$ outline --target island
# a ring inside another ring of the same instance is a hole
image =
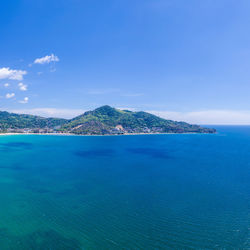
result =
[[[72,119],[48,118],[25,114],[17,114],[4,111],[0,111],[0,133],[4,133],[47,134],[53,133],[58,134],[89,135],[117,135],[140,134],[153,134],[176,133],[214,133],[217,131],[212,128],[207,128],[197,125],[165,119],[149,113],[141,111],[139,112],[135,112],[127,110],[121,110],[105,105],[94,110],[85,112],[85,113]]]

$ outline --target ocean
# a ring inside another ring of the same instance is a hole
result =
[[[250,249],[250,126],[217,126],[218,134],[191,134],[108,136],[73,136],[27,135],[0,136],[0,249],[39,249],[43,250],[52,249],[204,249]]]

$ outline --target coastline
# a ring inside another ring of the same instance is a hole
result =
[[[192,132],[188,132],[186,133],[132,133],[118,134],[114,134],[96,135],[86,135],[82,134],[64,133],[0,133],[0,136],[6,136],[23,135],[41,135],[50,136],[48,135],[55,136],[127,136],[144,135],[197,135],[202,134],[200,135],[213,134],[217,134],[217,132],[213,133],[204,133]]]

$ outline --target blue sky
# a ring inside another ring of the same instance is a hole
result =
[[[250,104],[249,100],[250,86],[250,1],[246,0],[188,0],[87,0],[35,0],[15,0],[1,2],[0,17],[0,47],[1,51],[0,62],[0,109],[49,116],[71,117],[84,111],[106,104],[120,108],[149,111],[167,118],[203,124],[250,124]]]

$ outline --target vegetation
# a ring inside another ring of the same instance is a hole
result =
[[[135,133],[188,133],[186,132],[195,133],[213,133],[216,131],[214,129],[204,128],[197,125],[191,125],[187,123],[183,122],[176,122],[171,120],[167,120],[145,112],[134,112],[126,110],[119,110],[106,105],[96,109],[92,111],[85,112],[84,114],[77,117],[71,120],[67,124],[63,125],[61,131],[69,131],[76,134],[112,134]]]
[[[46,118],[38,116],[21,114],[17,114],[5,112],[0,112],[0,132],[24,132],[29,133],[33,132],[38,133],[58,132],[65,133],[82,134],[93,135],[116,134],[143,133],[214,133],[215,129],[205,128],[197,125],[193,125],[183,122],[178,122],[170,120],[167,120],[145,112],[134,112],[126,110],[119,110],[106,105],[91,111],[85,112],[85,113],[70,120],[54,118]]]
[[[64,119],[52,118],[45,118],[37,116],[22,114],[17,114],[0,111],[0,129],[3,130],[10,129],[14,129],[33,128],[31,129],[38,128],[53,128],[57,126],[61,126],[61,125],[66,123],[68,121]]]

